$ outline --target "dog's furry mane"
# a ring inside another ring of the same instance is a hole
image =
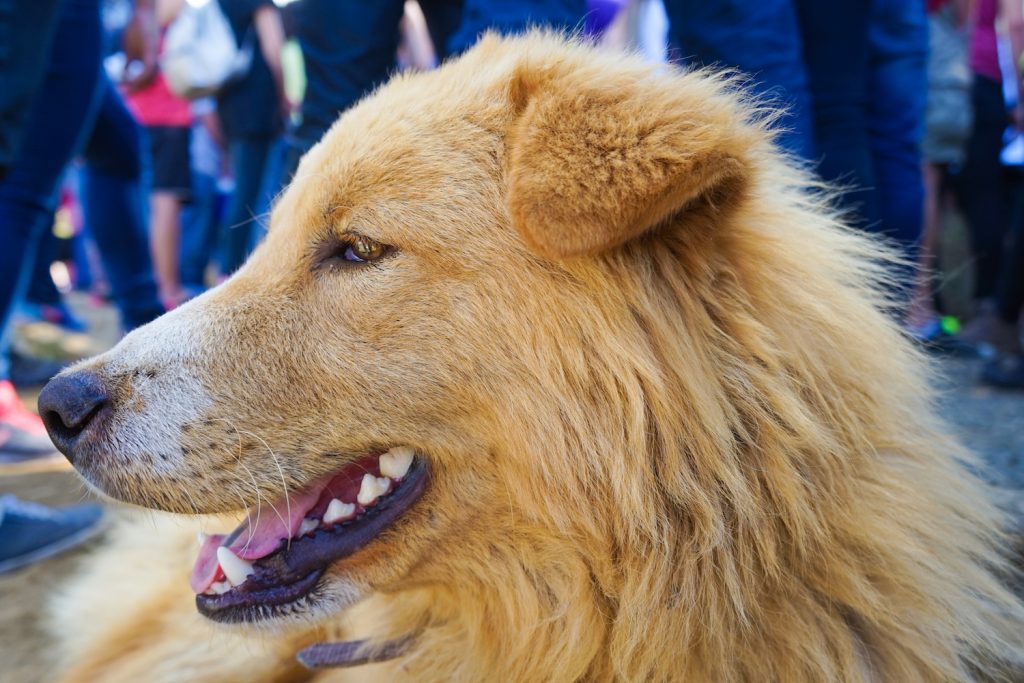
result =
[[[1001,519],[968,467],[971,459],[935,415],[929,365],[887,314],[886,250],[846,228],[808,174],[774,150],[769,134],[727,79],[653,68],[542,34],[511,40],[489,39],[450,67],[453,88],[471,78],[494,82],[490,100],[510,101],[502,165],[508,221],[534,256],[517,277],[489,283],[519,303],[492,352],[520,359],[495,372],[493,405],[475,406],[495,430],[486,476],[487,524],[467,529],[457,552],[445,545],[444,571],[411,572],[409,583],[375,596],[311,638],[345,635],[386,639],[417,633],[413,649],[388,667],[419,680],[850,681],[968,680],[1019,653],[1022,607],[1004,586]],[[420,76],[384,88],[381,97]],[[466,356],[467,369],[487,360]]]

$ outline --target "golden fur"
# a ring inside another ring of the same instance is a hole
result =
[[[346,114],[307,157],[274,211],[271,232],[248,264],[227,284],[130,337],[88,366],[118,387],[118,404],[137,411],[196,378],[206,398],[175,429],[153,428],[153,443],[175,442],[167,475],[151,453],[79,466],[98,487],[130,502],[174,512],[226,512],[273,498],[338,467],[339,458],[395,443],[412,444],[431,463],[431,486],[420,503],[369,547],[331,569],[331,579],[359,589],[362,603],[279,632],[215,629],[194,613],[185,578],[194,553],[180,521],[127,523],[53,607],[70,681],[278,680],[559,681],[966,681],[1020,656],[1022,605],[1002,586],[1001,519],[963,463],[969,458],[934,414],[927,364],[884,311],[884,251],[842,225],[805,173],[783,157],[736,87],[721,77],[662,69],[545,35],[513,39],[491,38],[435,72],[397,78]],[[415,647],[397,660],[358,669],[308,673],[291,661],[300,646],[329,638],[392,638],[415,632]],[[322,264],[323,244],[355,231],[398,249],[381,263],[353,271]]]

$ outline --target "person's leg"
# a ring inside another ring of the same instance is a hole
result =
[[[51,265],[59,259],[60,240],[52,229],[45,229],[39,244],[25,296],[19,307],[18,317],[36,321],[45,321],[73,332],[83,332],[87,330],[87,324],[76,316],[64,302],[51,274]],[[17,383],[19,376],[26,377],[19,370],[24,369],[26,364],[33,365],[44,371],[38,377],[51,377],[60,365],[51,361],[21,356],[12,350],[12,374]]]
[[[924,190],[921,149],[923,139],[927,83],[928,24],[924,5],[918,0],[875,0],[871,24],[871,56],[869,68],[869,93],[868,124],[870,146],[875,172],[879,219],[878,225],[867,227],[894,241],[909,263],[916,263],[924,222]],[[910,304],[914,293],[923,294],[923,290],[915,288],[917,278],[916,267],[898,269],[897,296]]]
[[[192,128],[190,163],[192,188],[191,201],[184,207],[182,229],[181,270],[182,284],[194,294],[206,288],[206,273],[216,248],[217,230],[219,223],[219,199],[217,183],[217,175],[220,169],[221,153],[213,136],[205,123],[206,112],[200,112],[200,119]]]
[[[996,309],[992,317],[991,334],[990,338],[999,355],[985,365],[980,378],[984,383],[1006,389],[1024,389],[1024,349],[1021,344],[1020,325],[1024,303],[1024,181],[1018,177],[1013,187],[1014,199],[1013,231],[1006,249],[997,289]]]
[[[1012,181],[1007,186],[1013,197],[1012,233],[1004,255],[997,285],[994,310],[979,319],[987,336],[985,340],[996,354],[981,370],[981,381],[992,386],[1008,389],[1024,389],[1024,349],[1021,345],[1021,308],[1024,304],[1024,175],[1015,171]]]
[[[40,240],[25,296],[25,301],[32,304],[50,306],[61,306],[61,298],[50,273],[50,266],[56,259],[58,247],[58,238],[52,230],[44,230]]]
[[[22,300],[36,252],[39,236],[49,223],[56,205],[58,184],[64,168],[81,143],[94,115],[100,67],[100,21],[96,0],[67,0],[56,31],[44,82],[32,107],[32,112],[18,151],[5,177],[0,183],[0,292],[0,339],[3,339],[12,310]],[[22,405],[9,379],[7,344],[0,343],[0,445],[0,459],[28,459],[56,455],[39,419]]]
[[[868,121],[871,152],[875,168],[880,222],[878,228],[880,233],[897,241],[906,256],[914,257],[923,230],[924,210],[921,146],[924,135],[924,121],[927,86],[928,25],[924,5],[918,0],[876,0],[872,18]]]
[[[156,274],[160,299],[166,309],[172,309],[184,301],[184,294],[180,279],[180,252],[181,232],[180,227],[182,203],[180,197],[174,192],[155,190],[150,193],[149,203],[150,211],[150,247]]]
[[[259,138],[234,140],[228,144],[232,168],[235,175],[235,186],[221,230],[221,274],[227,276],[239,268],[247,258],[253,234],[253,224],[256,220],[264,178],[264,172],[270,152],[272,140]]]
[[[39,236],[49,221],[56,205],[58,183],[65,166],[80,145],[94,115],[99,74],[100,27],[98,6],[95,1],[68,0],[57,28],[43,86],[32,108],[32,113],[18,152],[4,180],[0,182],[0,242],[4,247],[0,252],[0,339],[4,334],[13,307],[22,299],[35,258]],[[0,343],[0,380],[7,375],[7,345]]]
[[[0,83],[4,83],[0,90],[0,180],[4,177],[9,167],[17,157],[21,141],[29,125],[33,104],[43,83],[54,37],[63,6],[63,0],[0,0]]]
[[[1024,302],[1024,174],[1017,171],[1007,189],[1012,192],[1013,206],[1011,226],[1012,230],[1005,248],[996,291],[995,317],[1001,329],[999,352],[1012,355],[1021,355],[1020,324]]]
[[[448,54],[447,49],[448,43],[451,37],[458,28],[461,17],[463,0],[420,0],[419,4],[423,13],[438,62],[442,63]]]
[[[751,78],[750,86],[755,94],[784,109],[786,113],[777,121],[778,139],[781,146],[799,157],[810,160],[815,158],[813,131],[807,75],[803,60],[801,39],[796,12],[791,0],[665,0],[665,7],[670,23],[670,37],[686,63],[698,66],[718,66],[736,68]]]
[[[112,86],[107,81],[102,86],[102,101],[84,153],[86,165],[82,178],[82,193],[85,222],[99,249],[104,269],[120,312],[123,326],[130,329],[151,321],[164,312],[158,298],[143,216],[141,181],[141,144],[139,127]]]
[[[194,291],[199,291],[205,288],[205,273],[216,245],[217,209],[217,177],[194,171],[192,199],[183,212],[181,246],[181,276],[183,286]]]
[[[190,143],[191,131],[190,127],[152,126],[146,130],[150,145],[153,174],[149,199],[150,205],[150,248],[153,259],[161,301],[166,309],[170,310],[184,302],[188,298],[181,283],[180,262],[181,228],[181,215],[184,202],[191,194]]]
[[[938,243],[940,211],[944,172],[943,165],[929,163],[924,165],[923,174],[925,191],[923,232],[918,254],[917,264],[918,268],[914,291],[912,295],[906,318],[907,327],[920,338],[927,339],[939,334],[937,315],[933,302],[932,289]]]
[[[980,302],[994,297],[1001,256],[1001,248],[1008,224],[1006,209],[1003,171],[1000,161],[1003,134],[1008,123],[1007,113],[1001,84],[976,74],[972,89],[972,103],[974,111],[974,120],[961,180],[962,201],[970,230],[975,267],[975,299]]]
[[[847,190],[841,196],[844,208],[854,223],[860,227],[876,225],[880,218],[875,189],[876,182],[869,142],[867,116],[868,98],[869,25],[873,0],[796,0],[813,115],[818,171],[823,179]]]

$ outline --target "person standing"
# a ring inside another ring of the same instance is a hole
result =
[[[404,2],[400,0],[384,0],[368,3],[345,0],[303,0],[288,8],[294,18],[295,34],[301,45],[306,66],[307,88],[300,109],[300,122],[288,133],[288,151],[283,181],[287,182],[296,169],[301,156],[319,140],[340,114],[385,80],[394,71]],[[507,34],[522,32],[536,26],[561,31],[572,31],[583,26],[586,10],[585,0],[419,0],[438,61],[468,49],[487,29]]]
[[[162,73],[158,68],[152,78],[142,85],[128,85],[127,102],[135,117],[145,128],[149,149],[151,176],[149,200],[150,245],[162,304],[167,311],[175,308],[188,298],[181,281],[180,254],[182,208],[191,198],[192,186],[190,152],[192,113],[190,103],[172,92]],[[138,60],[131,47],[137,44],[156,43],[162,51],[163,34],[181,9],[184,0],[156,0],[156,17],[150,16],[151,10],[140,6],[126,32],[125,42],[129,65]],[[135,35],[140,31],[156,31],[160,36],[148,41],[139,40]]]
[[[775,125],[779,145],[799,159],[812,160],[816,157],[807,71],[803,62],[802,43],[797,13],[792,0],[665,0],[664,5],[670,23],[669,40],[684,64],[697,67],[720,67],[738,70],[747,78],[752,92],[781,110]],[[831,6],[831,1],[809,0]]]
[[[217,99],[218,111],[236,184],[221,227],[220,242],[220,274],[226,277],[242,266],[252,246],[254,217],[269,206],[270,198],[266,195],[277,192],[279,166],[274,157],[275,147],[290,107],[285,93],[281,55],[285,37],[283,24],[279,10],[271,0],[217,0],[231,26],[239,46],[252,51],[252,60],[246,73],[219,91]]]
[[[997,311],[996,298],[1004,255],[1003,246],[1010,227],[1009,205],[1011,193],[1001,161],[1004,134],[1011,123],[1024,128],[1024,104],[1019,103],[1014,111],[1008,111],[1003,88],[1003,77],[999,60],[1000,24],[1005,27],[1016,79],[1020,83],[1021,70],[1018,59],[1024,49],[1024,11],[1019,0],[975,0],[970,25],[969,57],[973,78],[971,95],[974,119],[962,176],[962,202],[970,229],[975,268],[975,300],[977,316],[965,326],[961,335],[965,341],[1011,353],[1020,346],[1016,327],[1009,324]]]

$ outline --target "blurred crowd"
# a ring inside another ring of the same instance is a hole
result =
[[[0,20],[0,268],[0,463],[52,457],[54,451],[37,417],[20,400],[15,386],[40,385],[64,363],[12,342],[22,327],[42,323],[68,334],[89,332],[89,307],[109,302],[116,306],[123,331],[145,323],[230,276],[260,240],[273,199],[287,184],[300,159],[344,110],[399,69],[428,69],[468,48],[487,30],[511,34],[537,25],[570,32],[610,49],[638,51],[652,61],[730,68],[743,74],[754,97],[783,111],[774,121],[779,146],[844,191],[839,201],[853,226],[880,234],[900,250],[907,264],[894,274],[893,293],[908,334],[935,353],[982,355],[986,360],[979,381],[1010,389],[1024,389],[1024,365],[1019,324],[1024,288],[1024,104],[1018,96],[1024,50],[1023,0],[389,0],[7,0]],[[0,500],[0,571],[22,565],[43,541],[9,539],[14,520],[49,516],[53,536],[81,532],[94,524],[95,511],[46,512],[10,498]]]

